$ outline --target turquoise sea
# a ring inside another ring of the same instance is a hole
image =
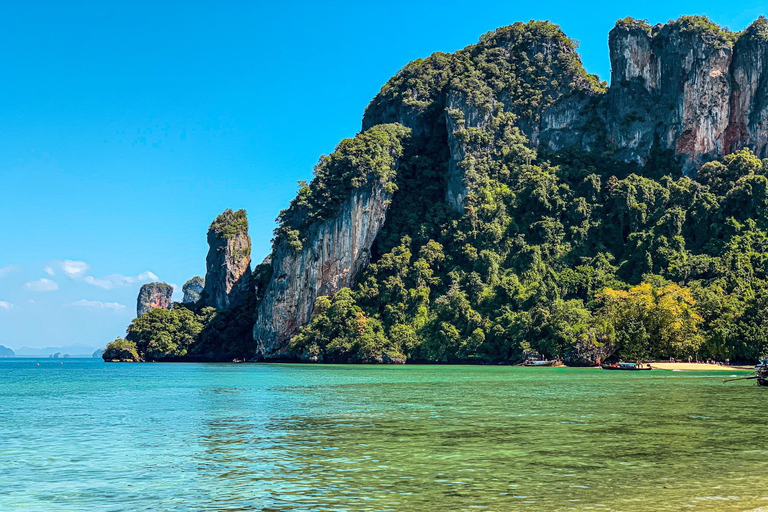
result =
[[[240,364],[109,364],[87,359],[0,359],[0,511],[274,511],[293,510],[386,511],[553,511],[568,510],[655,511],[662,510],[745,511],[768,505],[768,429],[765,424],[768,389],[755,388],[750,381],[722,384],[727,372],[604,372],[594,369],[447,366],[355,366]]]

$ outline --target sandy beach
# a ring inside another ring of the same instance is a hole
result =
[[[651,365],[654,369],[665,370],[703,371],[726,371],[749,370],[754,370],[754,366],[724,366],[702,363],[697,363],[677,362],[673,363],[663,362],[651,363]]]

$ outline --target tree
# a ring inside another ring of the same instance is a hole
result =
[[[695,308],[695,301],[689,290],[672,283],[661,288],[656,288],[647,283],[642,283],[626,291],[607,288],[597,295],[596,299],[600,306],[597,314],[612,326],[619,355],[630,358],[658,358],[694,355],[703,343],[703,338],[699,332],[699,327],[703,320]]]

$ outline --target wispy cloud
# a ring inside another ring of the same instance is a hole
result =
[[[30,281],[25,284],[25,288],[30,291],[41,292],[48,292],[58,290],[59,287],[57,283],[49,279],[42,278],[36,281]]]
[[[87,276],[83,279],[87,284],[107,290],[130,285],[135,283],[155,281],[159,279],[157,275],[150,271],[146,271],[136,276],[127,276],[119,274],[114,274],[100,278],[96,278],[92,276]]]
[[[1,267],[0,268],[0,278],[6,277],[8,275],[12,273],[17,271],[22,270],[22,267],[18,265],[9,265]]]
[[[105,302],[82,299],[71,304],[72,306],[79,307],[102,310],[106,310],[117,311],[125,309],[128,306],[115,302]]]
[[[77,279],[82,278],[85,274],[90,268],[88,264],[82,261],[66,260],[60,262],[60,268],[69,278],[73,279]]]
[[[55,274],[55,273],[54,269],[50,266],[46,266],[44,269],[45,273],[49,275],[50,276],[54,276]]]
[[[5,301],[0,300],[0,309],[9,310],[14,308],[14,306],[12,303]]]

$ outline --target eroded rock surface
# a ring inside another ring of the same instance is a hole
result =
[[[384,223],[391,196],[377,180],[371,180],[367,185],[353,191],[333,218],[313,224],[307,231],[306,241],[298,251],[285,242],[278,245],[274,254],[272,276],[259,307],[254,333],[257,344],[257,354],[264,358],[278,358],[284,355],[287,341],[298,332],[298,328],[310,320],[316,298],[322,295],[332,295],[342,288],[352,286],[355,275],[369,263],[371,245]]]
[[[205,280],[199,276],[195,276],[189,280],[183,285],[182,290],[184,295],[183,296],[182,302],[186,304],[196,303],[199,300],[205,284]]]
[[[172,305],[172,301],[173,287],[167,283],[157,282],[142,285],[137,300],[137,317],[140,317],[151,309],[157,308],[170,309]]]
[[[206,260],[207,271],[205,279],[203,296],[205,304],[220,309],[230,308],[241,304],[249,290],[250,284],[251,241],[248,232],[248,224],[245,210],[234,211],[227,209],[210,225],[207,236],[209,250]]]

